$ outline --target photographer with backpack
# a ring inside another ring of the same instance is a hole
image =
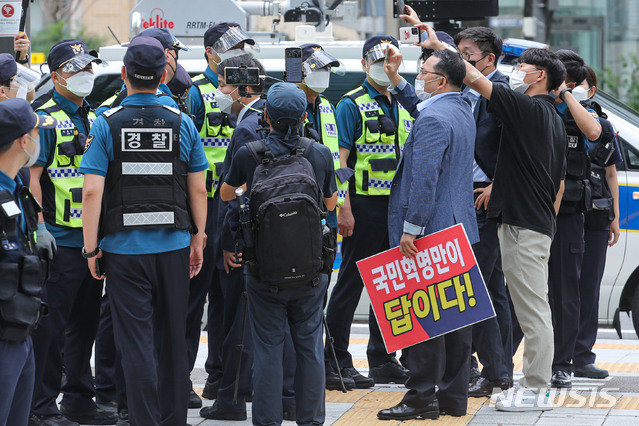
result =
[[[254,258],[250,259],[244,254],[244,260],[249,266],[246,281],[254,349],[254,375],[253,424],[278,424],[282,422],[281,394],[272,390],[282,388],[283,372],[282,361],[285,332],[288,320],[296,354],[297,369],[295,378],[296,418],[299,424],[324,423],[324,360],[322,334],[322,302],[328,283],[322,249],[324,212],[335,208],[337,200],[333,162],[329,148],[299,136],[299,127],[306,117],[306,96],[296,85],[289,83],[277,83],[268,91],[265,112],[265,117],[271,128],[268,138],[250,143],[238,150],[233,159],[220,192],[221,199],[227,201],[234,198],[236,188],[246,185],[254,232]]]

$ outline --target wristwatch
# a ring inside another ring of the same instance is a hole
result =
[[[572,93],[572,89],[571,88],[567,88],[562,90],[561,90],[559,94],[559,97],[563,102],[564,98],[563,100],[563,95],[565,92],[569,92]]]
[[[99,253],[100,249],[99,247],[96,247],[96,249],[90,252],[87,252],[83,246],[82,251],[82,257],[86,259],[94,257]]]

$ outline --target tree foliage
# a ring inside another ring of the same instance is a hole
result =
[[[65,39],[75,38],[80,39],[85,41],[90,49],[97,49],[105,43],[105,39],[101,37],[86,32],[83,26],[77,31],[72,31],[64,20],[53,22],[48,24],[39,32],[32,37],[32,52],[42,52],[47,54],[52,46],[58,42]]]
[[[620,62],[619,72],[613,72],[609,67],[605,67],[600,74],[600,78],[602,82],[601,87],[607,93],[623,102],[635,110],[639,110],[639,58],[635,53],[619,58]]]

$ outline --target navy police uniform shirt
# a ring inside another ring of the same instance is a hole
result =
[[[87,116],[90,106],[84,99],[82,109],[76,104],[72,102],[54,90],[53,95],[53,100],[58,103],[64,112],[68,114],[71,120],[79,132],[88,135],[90,123],[88,121]],[[83,247],[83,237],[82,228],[66,228],[46,223],[46,227],[55,239],[57,245],[67,247]],[[35,165],[44,167],[43,174],[47,172],[47,168],[53,158],[56,147],[56,129],[39,129],[41,151]],[[36,114],[43,115],[49,115],[45,112],[39,110]]]
[[[182,249],[190,245],[190,235],[188,231],[169,228],[128,230],[106,235],[100,243],[100,247],[104,252],[127,255],[150,254],[172,251]],[[94,138],[83,156],[80,168],[80,172],[87,174],[94,174],[106,177],[109,165],[113,158],[113,138],[108,124],[104,116],[100,116],[96,120],[90,133]],[[188,164],[188,173],[202,172],[208,168],[208,164],[199,135],[190,117],[182,113],[182,119],[180,133],[180,158]],[[130,95],[123,100],[122,105],[160,105],[161,98],[154,94],[146,93]]]

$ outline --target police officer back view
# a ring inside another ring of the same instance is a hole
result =
[[[186,422],[188,391],[188,365],[184,335],[188,293],[188,279],[199,272],[202,264],[202,250],[205,240],[204,228],[206,212],[204,172],[208,165],[192,120],[178,110],[160,104],[156,92],[158,85],[165,77],[166,57],[161,44],[155,39],[137,36],[131,43],[125,55],[122,73],[129,95],[119,107],[109,110],[97,119],[80,170],[86,174],[84,190],[85,202],[83,221],[85,236],[85,250],[91,272],[97,278],[107,274],[116,345],[121,354],[126,383],[129,418],[132,425],[169,424],[183,426]],[[104,249],[104,269],[97,268]],[[191,237],[188,232],[195,229],[200,231]],[[98,230],[102,238],[98,246]]]
[[[342,246],[343,262],[327,308],[327,323],[334,340],[339,365],[332,368],[341,368],[347,386],[358,388],[370,388],[376,383],[404,383],[408,377],[405,369],[398,363],[393,354],[387,354],[372,308],[369,313],[370,338],[367,350],[370,371],[368,379],[354,369],[351,356],[348,351],[350,328],[363,285],[355,262],[389,248],[387,222],[390,187],[398,160],[411,128],[413,119],[388,91],[390,83],[383,69],[386,48],[398,48],[398,41],[389,36],[374,36],[364,43],[362,66],[367,76],[362,86],[346,94],[337,106],[336,115],[339,132],[340,155],[341,167],[355,169],[355,175],[351,178],[345,202],[338,212],[338,230],[344,238]],[[327,388],[340,389],[339,377],[332,369],[327,368]],[[325,359],[331,359],[328,352]]]
[[[35,236],[38,220],[39,205],[17,175],[21,167],[33,165],[39,152],[38,128],[55,128],[56,122],[52,117],[35,115],[27,101],[20,99],[10,99],[0,104],[0,190],[0,283],[0,364],[0,425],[26,425],[29,417],[35,374],[35,365],[32,342],[30,334],[44,312],[41,296],[47,264],[39,256],[38,249],[45,248],[36,245]]]
[[[95,116],[84,98],[92,92],[94,79],[92,64],[102,62],[95,51],[90,51],[82,40],[64,40],[53,46],[47,59],[55,89],[51,98],[38,109],[37,114],[49,114],[58,121],[56,129],[40,129],[41,153],[31,170],[30,187],[36,199],[42,200],[43,210],[38,229],[38,239],[55,237],[58,251],[51,265],[51,272],[45,290],[45,298],[50,312],[33,335],[36,364],[36,380],[31,422],[35,424],[72,424],[60,415],[76,422],[95,424],[115,424],[116,416],[97,407],[93,399],[95,392],[90,363],[91,352],[97,330],[102,282],[94,279],[86,269],[81,250],[83,244],[81,215],[83,175],[78,171],[88,133]],[[64,395],[59,410],[55,402],[61,390]],[[65,379],[62,383],[63,360],[65,369]]]
[[[579,286],[581,269],[584,252],[584,212],[589,209],[592,202],[590,186],[588,182],[590,170],[590,163],[587,151],[587,141],[599,140],[602,130],[594,111],[589,111],[580,104],[571,93],[572,88],[579,86],[587,76],[584,60],[577,53],[567,50],[559,50],[557,55],[566,68],[565,86],[560,92],[555,106],[564,123],[567,137],[565,189],[557,219],[557,230],[552,243],[548,264],[549,270],[548,291],[553,321],[555,350],[553,361],[551,386],[560,388],[571,387],[571,375],[573,371],[572,359],[579,328],[580,297]]]

